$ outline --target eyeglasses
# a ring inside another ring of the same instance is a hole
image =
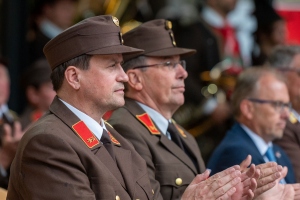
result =
[[[246,99],[255,103],[265,104],[266,103],[270,104],[274,107],[277,112],[282,112],[284,109],[288,109],[286,110],[291,111],[292,107],[291,103],[290,102],[286,103],[279,101],[270,100],[266,100],[251,98]]]
[[[299,77],[300,75],[300,69],[298,68],[289,68],[286,67],[282,68],[278,68],[279,71],[286,72],[296,72]]]
[[[186,64],[185,60],[181,60],[178,62],[169,61],[167,62],[161,63],[149,65],[139,66],[133,68],[133,69],[137,69],[151,67],[155,67],[159,66],[168,67],[170,69],[174,69],[179,65],[181,65],[185,70],[186,68]]]

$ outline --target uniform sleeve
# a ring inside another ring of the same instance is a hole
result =
[[[65,199],[80,200],[84,199],[89,200],[95,200],[95,195],[90,187],[90,182],[77,154],[69,144],[60,138],[56,136],[48,134],[39,134],[41,135],[34,136],[28,143],[24,149],[23,152],[22,162],[20,162],[20,171],[19,175],[20,187],[24,194],[31,199],[41,199],[45,200],[50,199]]]

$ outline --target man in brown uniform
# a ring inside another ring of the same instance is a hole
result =
[[[88,200],[93,199],[143,199],[162,199],[152,190],[145,162],[134,149],[132,145],[101,119],[103,114],[108,111],[124,105],[124,84],[128,79],[120,64],[123,60],[122,54],[140,52],[142,50],[124,46],[117,18],[110,16],[97,16],[85,20],[66,30],[53,39],[45,46],[44,51],[52,70],[51,77],[54,89],[58,93],[50,107],[49,112],[32,125],[24,135],[19,145],[16,156],[11,167],[11,174],[8,191],[8,199],[44,199]],[[236,166],[222,172],[216,176],[208,177],[208,172],[196,177],[184,195],[188,199],[205,196],[215,199],[219,198],[228,199],[236,191],[235,186],[241,182],[239,167]],[[199,193],[198,186],[209,188]]]
[[[198,146],[194,138],[172,119],[173,114],[184,101],[183,93],[185,89],[184,84],[184,79],[188,76],[185,67],[185,62],[180,60],[180,56],[187,56],[196,52],[192,49],[177,48],[172,29],[172,25],[170,21],[160,19],[147,22],[132,30],[124,35],[125,44],[131,46],[144,49],[145,51],[138,54],[124,56],[125,63],[123,67],[129,78],[126,88],[125,97],[125,106],[114,111],[109,121],[119,133],[131,142],[137,151],[145,160],[147,164],[150,180],[155,193],[159,193],[159,196],[166,200],[171,199],[180,199],[185,191],[196,175],[203,172],[205,168]],[[205,191],[204,187],[199,186],[199,191]]]

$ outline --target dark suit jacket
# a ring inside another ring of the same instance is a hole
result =
[[[252,140],[249,136],[240,125],[241,124],[235,123],[232,129],[228,131],[225,137],[218,147],[216,148],[209,161],[207,167],[212,170],[212,175],[227,168],[231,166],[240,164],[246,157],[249,153],[252,157],[252,162],[256,165],[261,164],[265,162],[262,156]],[[280,147],[275,144],[273,144],[274,153],[276,157],[277,163],[283,166],[288,166],[288,173],[285,179],[287,183],[295,183],[295,178],[292,166],[290,161],[288,157]]]
[[[296,177],[297,182],[300,183],[300,156],[300,124],[297,120],[294,124],[289,121],[288,120],[284,133],[283,137],[280,139],[273,142],[277,144],[278,145],[286,152],[290,159],[292,163],[293,167]]]
[[[11,167],[11,174],[8,191],[8,199],[12,200],[21,199],[44,199],[84,200],[107,199],[107,200],[116,199],[117,194],[122,199],[153,199],[153,194],[148,175],[145,161],[140,157],[131,144],[116,132],[113,128],[106,126],[109,132],[120,142],[121,146],[115,145],[113,146],[116,157],[117,166],[104,146],[96,139],[98,144],[90,148],[83,141],[76,133],[72,126],[80,121],[76,115],[75,115],[56,97],[50,107],[50,111],[33,125],[25,134],[20,142],[16,156]]]
[[[192,161],[185,152],[180,149],[175,143],[167,138],[160,130],[158,134],[152,134],[144,124],[135,117],[139,115],[147,113],[132,99],[125,98],[125,106],[114,111],[109,121],[114,127],[120,133],[133,144],[138,153],[146,160],[147,165],[152,187],[154,186],[155,194],[160,193],[162,198],[165,200],[172,199],[180,199],[181,196],[186,188],[197,174],[203,172],[205,169],[204,163],[201,157],[200,151],[196,142],[192,135],[191,135],[185,131],[186,138],[181,136],[184,142],[189,148],[196,159],[197,165],[200,167],[196,168]],[[177,185],[175,180],[179,178],[183,180],[181,185]],[[159,130],[155,124],[157,130]]]

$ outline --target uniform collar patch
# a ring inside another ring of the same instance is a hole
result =
[[[182,137],[186,138],[187,136],[183,130],[179,127],[175,121],[175,120],[172,119],[172,123],[174,124],[178,131],[181,135]]]
[[[112,143],[114,143],[116,145],[121,146],[120,142],[108,131],[107,132],[108,134]]]
[[[93,148],[95,146],[99,144],[99,140],[96,137],[90,130],[83,121],[80,121],[71,126],[73,127],[72,128],[75,132],[89,148]]]
[[[157,129],[149,115],[146,113],[140,115],[136,115],[136,118],[152,133],[150,134],[156,135],[160,135],[160,131]]]

